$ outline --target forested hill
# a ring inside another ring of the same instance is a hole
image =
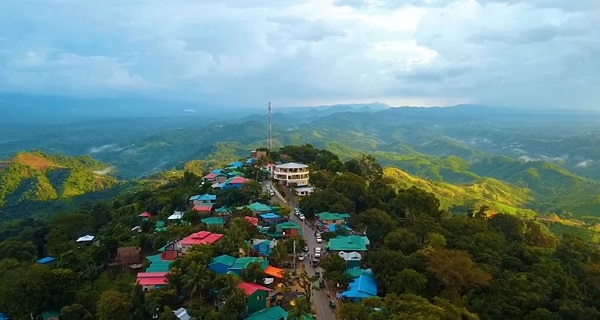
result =
[[[15,155],[12,159],[0,162],[0,207],[5,207],[2,211],[11,213],[12,209],[7,209],[34,203],[56,200],[68,200],[78,196],[110,189],[118,185],[118,181],[110,175],[111,167],[88,156],[81,156],[71,157],[55,154],[45,154],[34,150],[34,152],[22,152]]]

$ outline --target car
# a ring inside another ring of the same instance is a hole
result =
[[[303,221],[307,218],[302,214],[299,215],[300,220],[304,220]]]
[[[315,270],[315,276],[320,278],[320,271],[317,267]]]
[[[319,247],[315,247],[315,252],[314,257],[316,258],[320,258],[321,254],[321,248]]]
[[[301,254],[298,255],[298,259],[299,261],[303,261],[305,259],[305,255],[301,253]]]
[[[318,267],[319,264],[319,260],[317,259],[313,259],[312,262],[312,266],[314,267]]]
[[[308,252],[309,251],[309,247],[308,246],[304,246],[303,250],[304,252]]]
[[[323,279],[322,278],[319,282],[319,287],[321,288],[325,288],[325,283]]]
[[[321,237],[317,237],[316,240],[317,243],[322,243],[323,241]]]

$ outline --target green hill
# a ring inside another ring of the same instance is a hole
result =
[[[13,206],[25,202],[32,202],[67,199],[93,192],[106,190],[114,187],[119,183],[116,179],[106,174],[109,166],[88,156],[71,157],[60,155],[50,155],[35,151],[18,153],[9,161],[3,162],[4,166],[0,170],[0,206]]]

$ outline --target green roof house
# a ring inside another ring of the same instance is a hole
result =
[[[233,264],[229,269],[229,272],[236,273],[234,274],[240,275],[241,271],[242,270],[246,268],[250,263],[257,262],[261,263],[262,270],[266,269],[268,265],[268,261],[257,257],[239,257],[241,258],[237,258]]]
[[[277,233],[282,235],[283,238],[286,238],[302,236],[301,228],[295,223],[291,221],[287,221],[276,225],[276,229]]]
[[[156,222],[155,228],[155,232],[162,232],[167,230],[167,228],[165,224],[165,221],[160,220]]]
[[[256,202],[246,206],[255,214],[272,212],[273,211],[271,207],[265,204],[264,204]]]
[[[174,262],[171,260],[162,260],[161,255],[162,254],[156,254],[158,255],[148,256],[145,258],[151,263],[150,265],[146,270],[146,272],[168,272],[170,267],[170,265]]]
[[[61,315],[60,312],[54,311],[45,311],[47,312],[43,312],[42,315],[43,320],[59,320]]]
[[[201,219],[201,222],[205,224],[210,227],[211,226],[222,226],[224,225],[224,221],[222,218],[218,217],[209,217],[207,218]]]
[[[327,248],[331,251],[343,251],[350,252],[354,251],[359,252],[363,252],[367,250],[367,241],[366,237],[364,237],[353,235],[348,236],[339,236],[335,238],[330,239]]]
[[[215,215],[220,216],[224,216],[229,215],[231,214],[231,210],[226,206],[223,206],[219,208],[214,210]]]
[[[286,320],[289,313],[279,306],[274,306],[276,307],[270,307],[259,311],[253,314],[246,318],[244,319],[247,320]]]
[[[350,215],[345,213],[336,213],[326,212],[322,212],[315,215],[319,218],[319,219],[323,221],[323,223],[327,225],[332,224],[342,224],[346,221],[344,220],[350,217]]]
[[[235,263],[236,259],[235,257],[228,255],[220,255],[222,256],[215,257],[208,266],[209,269],[218,274],[225,274],[228,272],[230,267]]]

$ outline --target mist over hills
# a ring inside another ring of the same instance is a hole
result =
[[[530,210],[544,212],[567,210],[581,216],[600,215],[600,147],[600,117],[599,113],[558,110],[549,111],[467,105],[433,108],[395,107],[374,103],[329,106],[273,109],[274,146],[309,144],[331,150],[346,160],[363,152],[375,155],[382,164],[399,168],[410,176],[396,174],[405,184],[416,178],[435,184],[437,192],[459,189],[480,191],[464,191],[460,198],[470,203],[483,199],[508,212]],[[49,107],[27,109],[19,114],[17,106],[11,108],[11,122],[0,126],[0,159],[9,159],[18,151],[32,150],[69,155],[89,155],[115,168],[113,174],[122,179],[132,179],[169,169],[182,169],[189,160],[201,160],[206,168],[245,156],[252,149],[266,146],[267,134],[266,103],[263,111],[247,110],[238,112],[214,110],[194,112],[154,105],[135,104],[130,107],[116,106],[109,108],[76,108],[72,102],[58,107],[63,113],[51,113]],[[45,110],[51,119],[43,121],[44,112],[37,114],[36,122],[27,124],[35,110]],[[116,117],[113,110],[125,110]]]

